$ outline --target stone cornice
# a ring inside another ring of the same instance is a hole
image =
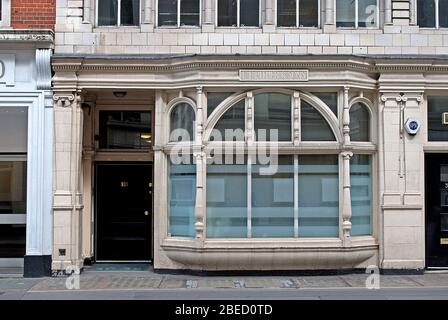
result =
[[[429,57],[425,56],[420,57],[398,56],[391,57],[379,56],[371,56],[367,57],[338,55],[330,56],[323,55],[315,56],[295,56],[233,55],[229,56],[223,55],[189,55],[169,56],[163,55],[157,56],[118,56],[110,55],[106,56],[90,55],[79,56],[55,55],[53,59],[53,69],[57,72],[150,72],[166,73],[196,70],[226,70],[249,69],[306,69],[316,71],[354,71],[364,73],[448,73],[448,57],[442,56]]]
[[[27,42],[40,43],[48,45],[52,45],[54,42],[54,35],[53,31],[49,30],[37,30],[39,29],[34,30],[30,29],[22,30],[13,29],[9,30],[7,29],[5,30],[1,30],[0,35],[0,42]]]

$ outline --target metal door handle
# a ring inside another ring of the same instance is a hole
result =
[[[149,211],[145,210],[144,213],[145,216],[148,216],[149,215]]]

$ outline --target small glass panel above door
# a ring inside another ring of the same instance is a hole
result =
[[[152,140],[151,123],[151,112],[135,111],[100,111],[99,116],[99,147],[102,149],[150,149]]]

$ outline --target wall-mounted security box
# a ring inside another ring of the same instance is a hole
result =
[[[408,118],[406,122],[405,123],[405,128],[408,134],[411,135],[416,135],[420,129],[421,125],[420,121],[418,119],[412,118]]]

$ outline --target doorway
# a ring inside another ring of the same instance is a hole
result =
[[[448,267],[448,154],[426,154],[425,157],[426,215],[426,266],[435,268],[440,267]]]
[[[151,261],[152,253],[152,223],[153,219],[152,208],[152,163],[138,163],[99,163],[95,164],[96,182],[95,194],[96,198],[96,235],[95,240],[96,248],[95,253],[96,261],[145,262]]]

